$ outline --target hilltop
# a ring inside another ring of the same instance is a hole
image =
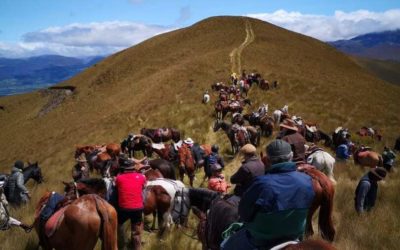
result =
[[[348,127],[352,132],[363,126],[379,127],[384,133],[384,141],[375,145],[380,151],[385,143],[392,145],[398,135],[400,120],[398,109],[400,102],[400,88],[378,79],[363,69],[347,56],[327,44],[306,36],[300,35],[259,20],[242,17],[212,17],[197,23],[192,26],[157,36],[109,57],[70,79],[61,83],[56,87],[67,87],[74,90],[59,105],[44,115],[38,115],[53,97],[52,90],[0,98],[0,106],[5,107],[0,112],[0,172],[6,172],[16,159],[39,161],[45,175],[46,183],[36,189],[32,203],[34,204],[45,189],[60,190],[62,180],[70,180],[70,171],[73,164],[74,145],[83,144],[118,142],[131,131],[138,132],[141,127],[175,127],[198,142],[222,144],[222,154],[229,154],[229,145],[223,133],[213,133],[211,128],[214,118],[212,105],[201,105],[202,92],[215,82],[227,80],[232,71],[256,71],[269,80],[279,80],[280,88],[273,91],[262,91],[256,87],[251,89],[249,96],[253,102],[253,110],[263,103],[268,103],[271,111],[288,104],[290,113],[318,123],[322,129],[329,132],[340,126]],[[353,189],[361,171],[349,173],[344,169],[337,194],[347,193],[351,203]],[[4,244],[25,248],[27,242],[18,242],[17,237],[9,237]],[[32,219],[32,206],[18,213],[26,218]],[[341,233],[342,243],[354,248],[345,232]],[[336,216],[336,222],[346,217],[340,211]],[[369,235],[368,231],[356,238],[358,244],[365,235]],[[352,222],[344,221],[338,224],[345,228]],[[34,246],[35,238],[30,235],[29,244]],[[364,247],[375,242],[373,236]],[[229,165],[237,168],[238,159]],[[342,209],[346,202],[337,202]],[[264,138],[262,143],[263,149],[267,143]],[[397,241],[386,243],[390,246]],[[391,190],[399,187],[391,185]]]

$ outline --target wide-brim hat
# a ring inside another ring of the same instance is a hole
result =
[[[374,175],[380,180],[384,179],[386,177],[387,173],[386,169],[381,167],[376,168],[372,169],[369,171]]]
[[[194,144],[194,142],[190,137],[184,140],[184,142],[185,144],[192,145]]]
[[[280,125],[281,128],[284,128],[295,131],[298,131],[298,128],[295,123],[292,119],[285,119],[283,123],[281,124]]]

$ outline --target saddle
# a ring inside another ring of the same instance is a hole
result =
[[[318,151],[323,151],[323,149],[316,146],[311,146],[305,153],[305,157],[306,159],[312,154]]]
[[[45,224],[44,228],[44,232],[47,237],[50,238],[57,230],[61,222],[64,217],[64,211],[66,210],[67,206],[65,206],[60,209],[49,218]]]

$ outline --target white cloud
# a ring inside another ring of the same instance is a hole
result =
[[[300,33],[325,41],[330,41],[353,38],[353,37],[367,33],[398,29],[400,28],[400,9],[393,9],[383,12],[374,12],[366,10],[359,10],[352,12],[335,11],[334,15],[330,16],[322,15],[303,14],[299,12],[288,12],[284,10],[279,10],[272,13],[263,13],[247,14],[247,16],[257,18],[296,32]]]
[[[138,23],[114,21],[108,22],[83,24],[77,23],[61,27],[52,27],[35,32],[26,33],[23,37],[23,41],[16,44],[12,44],[0,43],[0,56],[5,57],[22,57],[46,54],[58,54],[68,56],[86,56],[110,54],[134,45],[156,35],[172,30],[173,28],[164,26],[152,25],[147,25]]]

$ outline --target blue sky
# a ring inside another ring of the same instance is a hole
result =
[[[305,0],[282,0],[278,1],[256,0],[243,1],[233,0],[201,0],[195,1],[145,0],[0,0],[0,57],[20,57],[47,54],[58,54],[70,56],[87,56],[112,53],[138,43],[155,35],[181,27],[185,27],[210,16],[226,15],[249,16],[264,20],[294,31],[305,34],[324,41],[329,41],[349,38],[366,33],[400,28],[400,1],[388,0],[373,1],[365,0],[350,1]]]

